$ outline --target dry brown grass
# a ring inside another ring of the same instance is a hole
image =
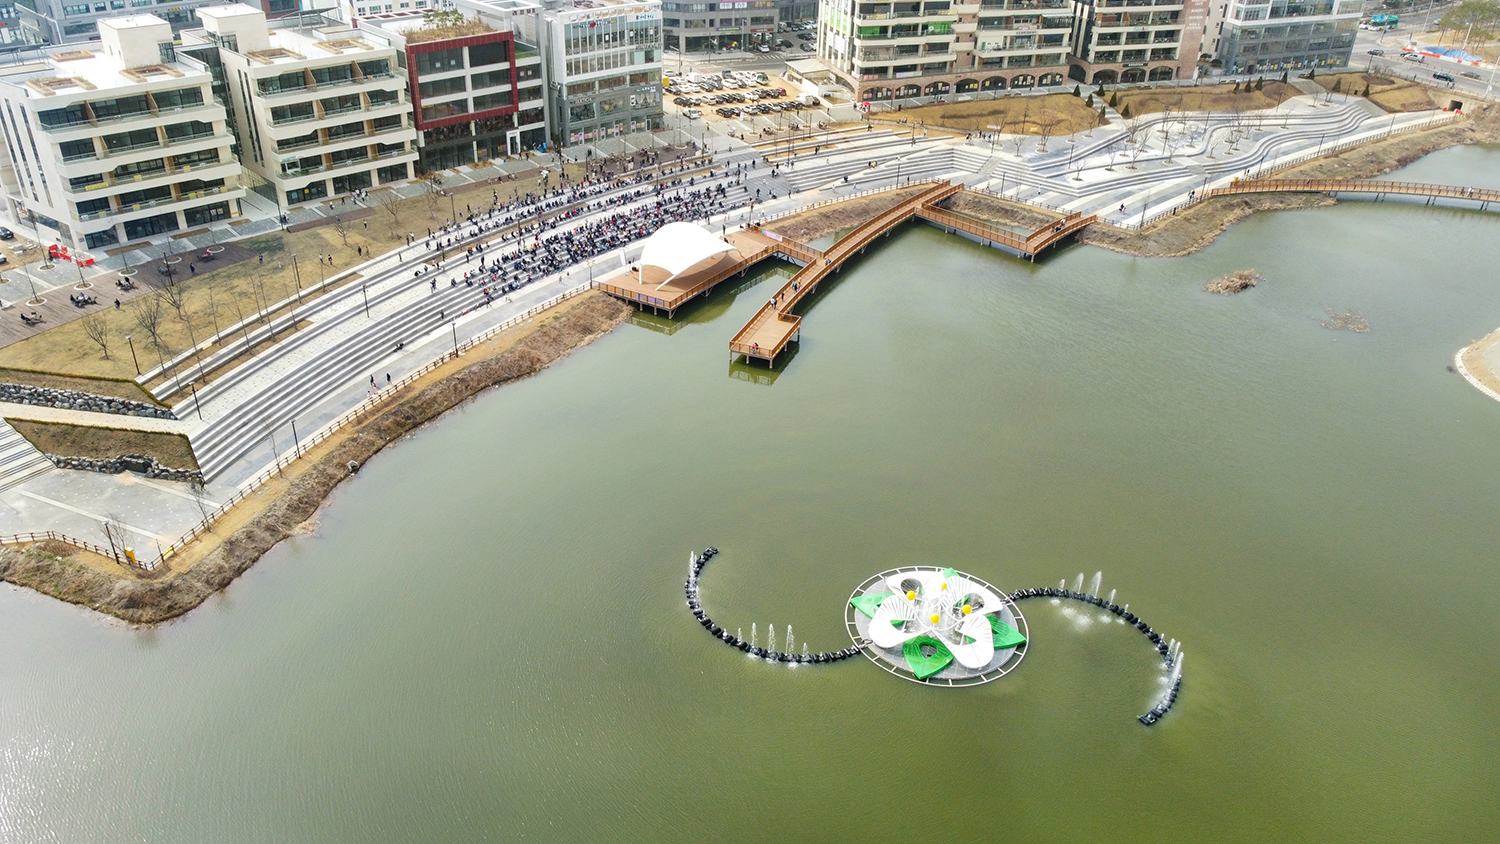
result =
[[[1204,290],[1208,292],[1226,296],[1235,294],[1256,286],[1264,279],[1253,269],[1247,269],[1233,272],[1211,280],[1204,284]]]
[[[1109,96],[1116,110],[1122,113],[1128,104],[1132,116],[1164,112],[1169,109],[1175,112],[1216,111],[1251,111],[1273,108],[1286,99],[1299,95],[1300,91],[1288,84],[1267,80],[1261,90],[1242,90],[1236,93],[1234,84],[1210,85],[1187,88],[1157,88],[1121,90]]]
[[[109,459],[125,455],[143,455],[155,458],[162,465],[169,468],[196,470],[199,466],[187,437],[181,434],[77,425],[6,418],[6,422],[43,453],[59,456]]]
[[[1059,136],[1086,130],[1098,123],[1097,107],[1092,109],[1080,97],[1060,93],[1041,96],[1007,97],[991,100],[949,103],[870,114],[870,122],[897,125],[918,124],[960,132],[1000,132],[1015,134]]]
[[[426,24],[422,28],[405,31],[403,34],[408,43],[418,43],[485,34],[495,30],[476,16],[456,23],[436,26]]]
[[[141,402],[156,403],[149,393],[131,380],[61,375],[52,373],[6,368],[0,368],[0,382],[58,389],[71,390]]]
[[[1032,231],[1056,222],[1059,215],[1051,215],[1029,206],[1003,200],[993,196],[965,190],[951,197],[944,203],[948,209],[988,224],[1006,226]]]
[[[783,236],[805,242],[859,226],[928,187],[927,185],[895,189],[882,193],[823,206],[776,219],[767,223],[767,229]]]
[[[399,393],[373,415],[329,438],[230,510],[206,533],[170,557],[167,564],[148,574],[121,569],[106,560],[92,566],[78,562],[79,553],[62,559],[12,548],[0,548],[0,578],[134,623],[153,624],[181,615],[226,586],[284,538],[303,529],[330,492],[359,466],[387,445],[489,387],[526,377],[613,329],[631,313],[628,306],[600,293],[579,296],[445,364]]]
[[[1447,98],[1437,99],[1427,87],[1411,81],[1387,76],[1377,73],[1362,73],[1354,72],[1315,77],[1315,81],[1326,90],[1332,91],[1337,84],[1341,93],[1352,96],[1361,96],[1367,85],[1370,91],[1368,99],[1389,113],[1399,113],[1430,110],[1446,103]]]

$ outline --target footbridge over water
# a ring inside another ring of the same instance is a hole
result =
[[[1487,210],[1489,203],[1500,203],[1500,190],[1425,183],[1387,181],[1368,179],[1249,179],[1235,181],[1229,186],[1209,190],[1203,193],[1203,198],[1249,193],[1278,192],[1304,192],[1336,194],[1341,192],[1375,194],[1377,199],[1384,195],[1406,195],[1427,197],[1430,202],[1439,198],[1463,199],[1479,202],[1481,210]]]
[[[844,262],[864,252],[871,242],[911,219],[919,219],[944,229],[947,233],[961,233],[990,247],[1001,248],[1029,259],[1096,220],[1094,215],[1070,214],[1028,233],[1003,229],[939,207],[939,203],[963,190],[963,184],[942,182],[925,189],[852,230],[817,258],[807,263],[761,308],[730,342],[731,356],[743,355],[750,360],[761,360],[773,365],[776,358],[790,343],[799,338],[801,317],[793,313],[794,308],[827,277],[839,271]]]

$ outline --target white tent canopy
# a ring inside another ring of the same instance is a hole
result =
[[[701,262],[724,252],[733,251],[734,247],[695,224],[684,222],[673,222],[664,226],[651,235],[645,243],[640,261],[642,265],[649,265],[664,268],[669,274],[668,281]]]

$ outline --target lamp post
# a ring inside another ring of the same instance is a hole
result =
[[[196,393],[196,387],[195,382],[190,382],[189,386],[194,400],[195,410],[201,422],[203,420],[203,416],[201,412],[201,404]]]
[[[132,355],[133,362],[135,366],[138,376],[142,375],[139,365],[137,356],[133,346],[133,341],[131,335],[127,335],[126,338],[130,348]]]
[[[368,319],[370,316],[366,284],[362,282],[361,287],[362,294],[364,301],[364,309]]]
[[[455,358],[459,357],[459,349],[456,331],[456,317],[451,323],[452,333],[453,331],[454,351]]]

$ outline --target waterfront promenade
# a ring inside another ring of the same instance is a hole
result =
[[[1133,228],[1211,191],[1329,150],[1456,118],[1443,112],[1388,116],[1357,100],[1327,105],[1300,96],[1252,121],[1232,115],[1162,116],[1139,120],[1127,132],[1122,122],[1071,138],[919,138],[886,130],[812,132],[771,167],[772,145],[712,134],[706,137],[718,171],[706,184],[726,186],[727,209],[702,222],[728,237],[738,250],[707,269],[663,287],[649,269],[629,284],[604,268],[626,266],[639,256],[640,242],[614,249],[485,303],[466,285],[432,288],[430,276],[414,277],[413,269],[442,256],[435,249],[415,248],[385,254],[352,269],[367,280],[311,301],[297,315],[311,325],[193,396],[168,388],[180,429],[199,447],[209,484],[201,497],[139,478],[46,470],[0,491],[0,535],[46,529],[92,537],[102,519],[131,512],[130,528],[151,541],[179,534],[208,507],[232,498],[304,439],[393,383],[452,352],[454,347],[569,291],[599,283],[607,292],[668,313],[767,256],[778,255],[809,265],[823,253],[761,232],[754,222],[811,204],[914,180],[937,179],[1055,212],[1058,223],[1023,237],[928,205],[918,215],[931,224],[1031,257],[1095,219]],[[770,345],[783,349],[801,322],[789,310],[804,294],[802,284],[760,327],[774,329]],[[461,250],[440,263],[437,279],[449,284],[467,265]],[[622,208],[611,207],[572,217],[555,230],[563,231]],[[823,136],[830,146],[811,155]]]

